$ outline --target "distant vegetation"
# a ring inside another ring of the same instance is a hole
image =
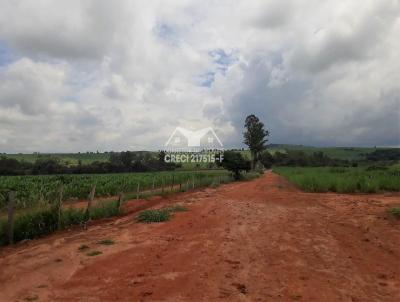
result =
[[[172,170],[180,166],[173,163],[166,163],[164,160],[164,152],[159,152],[158,154],[150,152],[135,152],[127,151],[118,153],[110,153],[107,161],[95,161],[84,164],[79,160],[77,164],[72,165],[62,160],[57,156],[40,158],[33,162],[27,161],[21,161],[11,157],[4,156],[0,157],[0,175],[35,175],[58,174],[79,174],[102,173],[142,172]]]
[[[280,167],[273,170],[283,176],[299,188],[308,192],[330,192],[351,193],[355,192],[372,193],[384,191],[400,191],[400,169],[393,167],[374,167],[352,168],[339,167],[335,168],[300,168]]]

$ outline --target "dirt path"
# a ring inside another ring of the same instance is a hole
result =
[[[134,201],[127,205],[130,215],[97,223],[86,231],[74,230],[0,250],[0,301],[371,301],[400,301],[400,222],[388,219],[384,211],[390,206],[400,203],[400,194],[362,195],[317,194],[299,192],[279,176],[270,173],[253,181],[224,185],[218,188],[179,194],[166,198],[155,198],[149,201]],[[134,212],[149,206],[159,206],[172,203],[183,203],[190,211],[176,214],[172,221],[156,224],[134,224]],[[90,246],[90,250],[102,251],[101,255],[90,257],[77,249],[83,244]],[[116,244],[107,246],[97,244],[98,239],[113,239]]]

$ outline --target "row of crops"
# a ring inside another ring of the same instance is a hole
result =
[[[178,172],[174,171],[149,173],[130,173],[108,174],[72,175],[52,175],[30,176],[4,176],[0,177],[0,211],[6,209],[8,192],[11,191],[16,191],[16,205],[18,209],[29,208],[43,204],[47,204],[51,203],[58,198],[60,187],[63,186],[63,200],[86,199],[93,186],[96,186],[96,197],[102,197],[113,196],[121,192],[135,192],[139,186],[140,191],[152,190],[154,188],[160,188],[164,186],[176,185],[189,182],[200,183],[206,179],[222,177],[229,175],[228,171],[220,170],[210,170],[208,171],[186,171]]]

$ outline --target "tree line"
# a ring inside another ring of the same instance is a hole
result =
[[[34,163],[21,161],[12,158],[8,158],[4,156],[0,157],[0,175],[30,175],[65,174],[81,174],[104,173],[139,172],[163,171],[176,169],[179,165],[172,163],[165,163],[164,158],[165,152],[159,152],[157,156],[150,152],[135,152],[127,151],[123,152],[116,152],[110,153],[109,160],[104,162],[96,161],[84,165],[80,160],[77,165],[66,165],[58,158],[49,158],[37,159]]]

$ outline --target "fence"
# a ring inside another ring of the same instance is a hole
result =
[[[133,190],[129,190],[125,185],[125,191],[121,190],[117,196],[111,200],[95,200],[96,194],[96,185],[92,187],[85,202],[87,204],[82,208],[82,202],[64,204],[64,199],[65,185],[60,185],[56,199],[53,203],[43,204],[39,207],[27,209],[20,209],[20,213],[17,213],[16,204],[16,192],[12,191],[8,192],[7,199],[7,218],[0,220],[0,245],[9,244],[26,239],[32,239],[59,230],[67,228],[73,225],[82,225],[85,230],[87,227],[87,223],[91,220],[114,216],[120,214],[125,200],[127,200],[147,198],[154,195],[163,195],[175,192],[181,192],[209,186],[217,186],[223,183],[229,182],[233,179],[229,174],[197,177],[199,175],[193,175],[182,177],[173,174],[170,176],[165,176],[161,178],[153,177],[150,188],[141,184],[141,182],[137,182]]]

